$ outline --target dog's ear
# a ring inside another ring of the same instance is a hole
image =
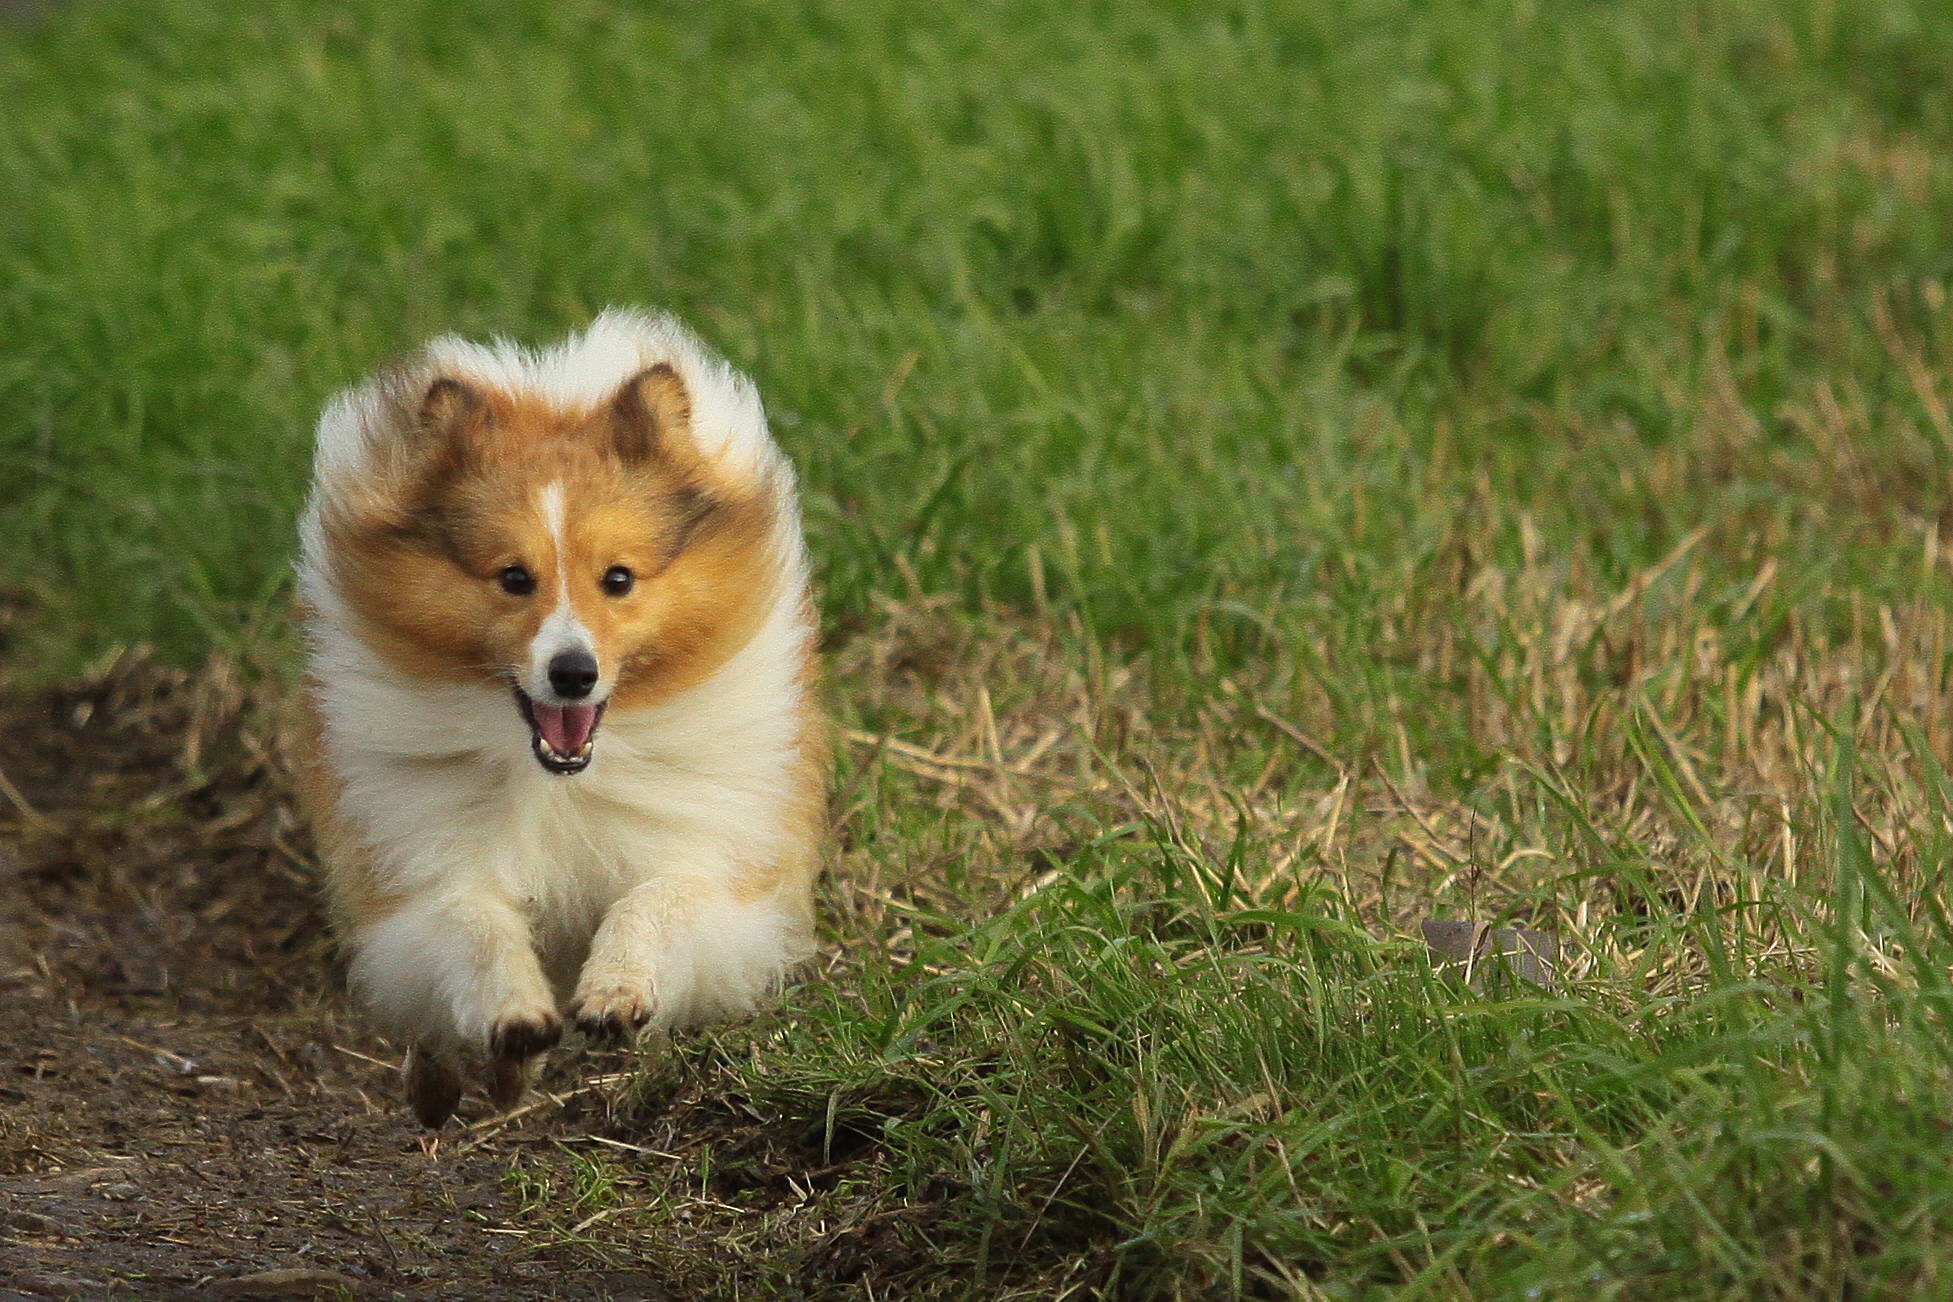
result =
[[[426,468],[431,483],[464,474],[476,463],[478,436],[489,415],[489,398],[473,384],[446,375],[433,379],[422,395],[416,419],[415,443],[433,458]]]
[[[413,486],[409,494],[417,500],[433,500],[446,486],[470,473],[478,463],[481,433],[491,412],[488,396],[473,384],[448,376],[436,376],[420,394],[418,408],[413,407],[413,389],[406,391],[403,404],[412,413],[410,428],[399,446],[404,456],[398,467]]]
[[[482,412],[486,405],[482,395],[473,387],[453,377],[443,376],[433,380],[422,397],[417,418],[418,427],[423,434],[435,438],[443,438],[463,430]]]
[[[611,406],[611,435],[613,450],[628,464],[642,463],[654,455],[681,455],[691,448],[692,407],[689,392],[672,365],[661,362],[637,373],[623,384]]]

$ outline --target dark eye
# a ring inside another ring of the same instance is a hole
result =
[[[635,577],[630,569],[620,566],[613,566],[602,576],[601,587],[607,595],[615,597],[627,594],[634,587]]]
[[[532,574],[520,565],[512,565],[501,570],[498,577],[503,590],[509,594],[521,596],[531,594],[535,588],[535,580]]]

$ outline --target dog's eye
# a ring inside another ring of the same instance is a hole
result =
[[[512,565],[501,570],[498,577],[503,590],[509,594],[521,596],[531,594],[535,588],[535,579],[526,569],[518,565]]]
[[[615,597],[627,594],[634,585],[635,577],[631,570],[622,566],[613,566],[602,576],[601,587],[607,595]]]

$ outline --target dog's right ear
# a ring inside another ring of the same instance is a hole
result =
[[[417,424],[424,436],[442,438],[458,432],[478,415],[486,405],[481,394],[471,386],[452,377],[443,376],[434,379],[421,399]]]
[[[410,445],[418,449],[424,488],[431,492],[438,485],[464,475],[477,463],[479,438],[490,410],[487,396],[472,384],[446,375],[433,379],[421,397]]]
[[[418,406],[413,406],[415,389],[409,387],[401,396],[407,426],[398,444],[398,472],[404,475],[405,498],[419,503],[437,499],[448,485],[465,477],[478,465],[481,439],[490,409],[487,395],[471,383],[448,376],[436,376],[419,392]]]

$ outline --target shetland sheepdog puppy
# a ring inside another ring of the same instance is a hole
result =
[[[811,949],[811,892],[820,857],[827,741],[815,698],[814,627],[793,471],[769,436],[757,391],[672,318],[614,311],[547,352],[445,338],[334,400],[321,418],[298,571],[309,659],[300,772],[354,996],[408,1048],[405,1095],[423,1124],[438,1128],[458,1105],[465,1068],[479,1069],[498,1107],[520,1098],[532,1059],[557,1042],[567,1022],[595,1038],[732,1017],[753,1009]]]

